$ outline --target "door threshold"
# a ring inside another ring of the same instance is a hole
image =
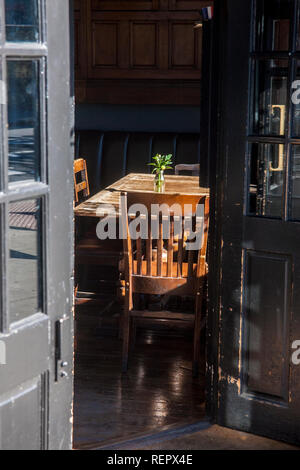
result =
[[[146,445],[154,444],[157,442],[161,442],[182,436],[186,434],[190,434],[207,429],[213,425],[206,419],[192,423],[188,423],[180,425],[176,424],[163,427],[159,431],[150,432],[143,434],[134,435],[127,439],[106,441],[104,442],[85,444],[77,447],[76,450],[112,450],[116,449],[121,450],[129,450],[133,447],[138,448],[143,447]]]

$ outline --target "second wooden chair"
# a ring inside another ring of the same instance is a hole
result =
[[[179,164],[175,166],[175,175],[179,175],[182,172],[191,173],[192,176],[199,176],[200,174],[200,164]]]
[[[122,242],[119,240],[99,240],[96,235],[96,230],[97,218],[93,221],[86,217],[78,217],[76,221],[75,267],[75,300],[76,304],[86,303],[92,301],[97,303],[97,295],[93,292],[83,292],[80,287],[79,277],[79,271],[84,267],[87,273],[87,266],[97,266],[101,267],[106,266],[112,267],[117,270],[122,254]],[[74,161],[74,183],[75,199],[76,203],[81,203],[80,194],[86,199],[90,194],[89,188],[87,166],[85,160],[81,158]],[[110,284],[104,280],[102,286]],[[78,173],[80,180],[78,182]]]

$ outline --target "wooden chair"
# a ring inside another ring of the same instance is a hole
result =
[[[200,174],[200,164],[179,164],[175,166],[175,175],[179,175],[182,171],[186,172],[190,172],[192,175],[193,176],[199,176]]]
[[[125,300],[122,330],[123,336],[122,371],[127,372],[129,348],[131,340],[132,330],[135,330],[134,319],[140,318],[194,321],[193,375],[197,375],[199,358],[200,346],[201,316],[201,311],[206,278],[206,256],[209,216],[209,196],[188,196],[130,192],[121,194],[121,220],[123,233],[128,235],[123,239]],[[136,294],[164,295],[170,294],[177,296],[195,295],[195,314],[161,311],[133,310],[133,298]],[[180,219],[178,217],[185,204],[190,204],[192,208],[191,218],[193,229],[197,226],[195,211],[197,204],[204,204],[204,234],[201,248],[197,250],[186,250],[185,223],[187,214]],[[133,217],[128,211],[132,204],[143,204],[147,209],[148,234],[147,240],[138,239],[132,241],[129,231],[129,219]],[[158,236],[152,233],[151,220],[151,204],[167,204],[173,212],[160,214],[158,220]],[[170,237],[165,237],[163,226],[166,214],[170,218]],[[175,232],[175,221],[180,224],[179,237]],[[174,243],[177,235],[178,251],[174,251]],[[163,256],[164,248],[164,242],[166,247],[166,256]],[[153,250],[157,251],[153,262]]]
[[[79,201],[79,193],[83,192],[82,193],[84,197],[85,198],[89,197],[90,193],[89,186],[87,169],[86,160],[82,159],[84,158],[79,158],[74,161],[74,184],[75,198],[75,202],[78,203]],[[80,174],[80,181],[78,181],[78,177]]]
[[[81,218],[79,217],[76,222],[75,264],[75,273],[76,277],[75,284],[75,301],[77,305],[89,302],[97,302],[97,297],[92,292],[88,293],[80,292],[81,296],[78,296],[79,291],[78,282],[79,284],[78,275],[79,266],[84,266],[85,270],[90,266],[106,266],[118,268],[119,262],[122,255],[122,242],[119,240],[108,240],[102,241],[97,238],[96,233],[96,224],[98,220],[92,221],[85,217]],[[75,199],[76,203],[82,202],[83,198],[87,198],[90,194],[86,161],[82,158],[74,160],[74,183]],[[106,286],[110,283],[105,281],[101,284]],[[80,173],[79,181],[78,183],[78,176]]]

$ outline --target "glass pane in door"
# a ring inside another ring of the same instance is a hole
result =
[[[296,50],[299,51],[300,51],[300,5],[298,8],[298,13],[297,11],[298,16],[297,21],[297,25],[296,42]]]
[[[287,116],[287,90],[288,60],[274,59],[272,60],[258,60],[254,62],[253,71],[253,97],[252,122],[252,133],[259,135],[264,135],[283,136],[285,133],[285,128]]]
[[[36,181],[40,180],[40,99],[39,82],[40,64],[39,60],[7,60],[8,120],[9,176],[9,183],[13,183],[23,181]]]
[[[10,203],[9,212],[9,287],[10,324],[16,322],[42,310],[42,234],[41,211],[41,200],[26,200]]]
[[[255,43],[254,47],[256,51],[288,51],[290,47],[291,31],[293,13],[294,5],[294,1],[290,0],[256,0],[256,18]]]
[[[300,61],[298,60],[294,62],[297,64],[296,72],[293,78],[291,94],[291,99],[292,119],[292,136],[296,138],[300,138]]]
[[[293,145],[291,152],[291,168],[292,166],[290,185],[291,196],[290,205],[290,218],[294,220],[300,220],[300,145]]]
[[[282,218],[282,199],[284,184],[284,176],[286,161],[285,145],[281,144],[272,144],[256,143],[251,145],[250,154],[250,176],[249,199],[248,213],[253,215],[277,218]]]
[[[38,0],[5,0],[5,9],[6,31],[6,40],[9,42],[37,42],[40,40],[39,27],[39,9]]]

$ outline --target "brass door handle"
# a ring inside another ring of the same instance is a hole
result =
[[[285,122],[286,106],[284,105],[272,105],[271,108],[272,114],[275,109],[279,109],[280,111],[280,135],[284,135],[285,127]],[[273,172],[279,172],[283,171],[284,167],[284,144],[280,144],[279,147],[279,154],[278,165],[275,169],[272,165],[272,163],[269,164],[269,170]]]

